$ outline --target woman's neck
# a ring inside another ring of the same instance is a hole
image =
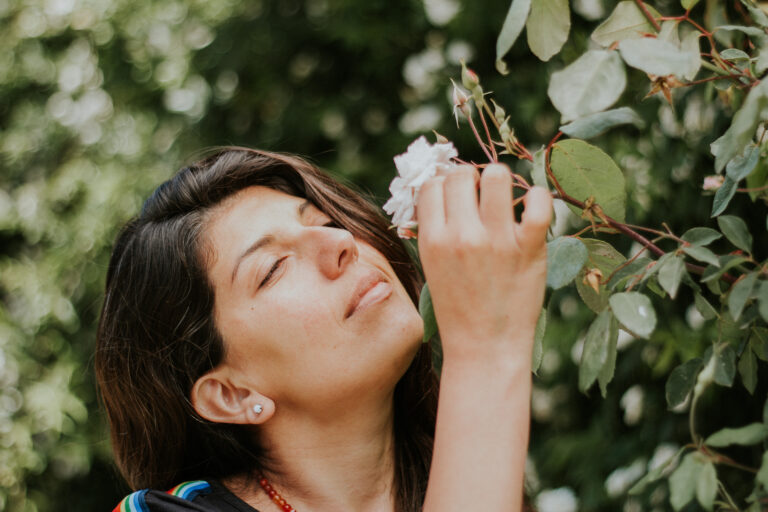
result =
[[[294,414],[289,410],[282,410],[260,428],[259,438],[275,465],[275,474],[264,474],[272,486],[299,512],[318,512],[348,510],[363,512],[394,512],[393,482],[394,478],[394,418],[393,399],[391,394],[387,400],[345,409],[337,414],[320,418]],[[278,511],[277,505],[273,503],[252,479],[247,487],[238,486],[236,482],[227,482],[241,498],[262,512]],[[248,489],[245,493],[237,492],[241,489]]]

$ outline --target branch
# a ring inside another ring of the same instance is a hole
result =
[[[616,229],[642,245],[657,256],[662,256],[667,253],[649,240],[629,227],[630,226],[603,214],[601,219],[612,227]],[[570,196],[560,189],[556,197],[583,210],[588,207],[584,203]],[[702,275],[706,267],[686,262],[685,265],[688,271],[698,275]],[[729,283],[733,283],[737,280],[731,275],[725,273],[720,277]]]
[[[648,10],[642,0],[635,0],[635,2],[650,22],[658,33],[661,29],[661,28],[658,22]]]

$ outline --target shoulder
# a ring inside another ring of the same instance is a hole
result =
[[[211,484],[204,480],[197,480],[182,483],[167,491],[148,489],[137,491],[127,496],[114,508],[112,512],[178,512],[195,511],[199,512],[219,510],[211,507],[198,497],[209,495],[212,490]]]

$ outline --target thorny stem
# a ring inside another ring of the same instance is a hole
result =
[[[498,157],[494,146],[494,142],[491,136],[482,108],[477,109],[478,113],[483,125],[488,141],[488,145],[490,148],[492,155],[492,162],[498,162]]]
[[[702,446],[702,451],[716,464],[721,464],[725,465],[748,472],[755,474],[760,470],[739,463],[728,457],[717,452],[706,446]]]
[[[557,191],[561,198],[563,198],[568,195],[563,191],[557,179],[551,169],[550,161],[550,157],[552,148],[556,142],[563,134],[560,130],[547,145],[544,156],[545,160],[545,170],[546,174],[552,182]]]
[[[768,189],[768,185],[764,185],[764,186],[752,188],[737,188],[736,191],[739,192],[756,192],[766,190]]]
[[[494,162],[496,161],[493,157],[488,151],[485,144],[477,130],[474,123],[472,119],[471,112],[470,115],[466,116],[473,132],[478,142],[489,160],[490,161]]]

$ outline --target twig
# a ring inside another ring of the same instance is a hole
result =
[[[648,10],[642,0],[635,0],[635,2],[647,18],[651,23],[657,32],[661,31],[661,26],[653,16]]]

